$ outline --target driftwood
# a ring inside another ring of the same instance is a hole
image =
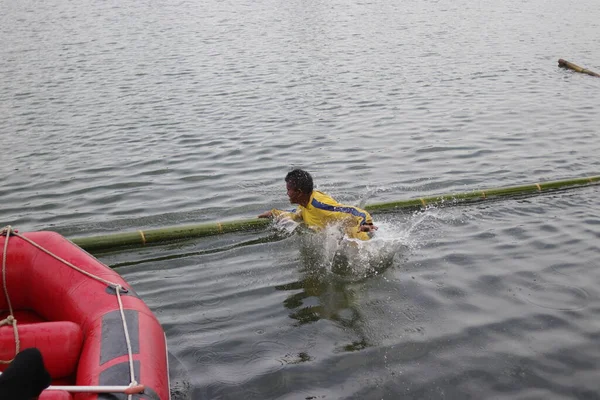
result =
[[[561,67],[566,68],[573,70],[577,72],[584,73],[592,76],[599,77],[600,77],[600,74],[594,72],[581,67],[577,65],[567,61],[563,59],[559,59],[557,64]]]

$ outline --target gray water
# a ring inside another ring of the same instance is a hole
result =
[[[318,188],[346,203],[362,204],[595,175],[599,174],[600,79],[556,67],[559,57],[600,73],[600,1],[330,1],[317,0],[217,1],[0,1],[0,200],[0,223],[25,231],[50,229],[71,237],[252,217],[271,207],[287,207],[283,178],[291,167],[304,167],[313,174]],[[597,186],[528,198],[374,216],[380,228],[375,240],[359,248],[330,238],[271,228],[257,234],[237,234],[97,255],[102,261],[117,268],[156,313],[167,333],[170,352],[180,363],[179,377],[193,399],[331,399],[598,398],[598,281],[600,221]]]

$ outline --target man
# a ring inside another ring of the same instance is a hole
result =
[[[28,400],[37,399],[41,392],[50,385],[51,378],[44,366],[42,355],[37,348],[28,348],[18,353],[12,362],[0,377],[0,399],[13,400]]]
[[[366,211],[357,207],[342,205],[329,196],[319,191],[313,190],[313,180],[309,173],[300,169],[295,169],[288,173],[285,180],[290,203],[299,205],[298,209],[292,213],[276,209],[260,214],[258,218],[290,218],[296,221],[303,221],[310,229],[321,230],[331,224],[339,224],[348,237],[364,240],[369,240],[373,232],[378,229],[373,223],[371,215]]]

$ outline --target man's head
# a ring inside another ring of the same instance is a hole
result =
[[[291,203],[296,204],[306,205],[313,191],[313,181],[311,175],[306,171],[299,169],[294,169],[287,174],[285,178],[287,193]]]

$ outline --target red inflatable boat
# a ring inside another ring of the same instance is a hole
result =
[[[0,239],[1,272],[0,277],[0,337],[0,361],[8,362],[14,358],[17,351],[34,346],[42,352],[45,366],[52,377],[52,386],[40,395],[40,400],[107,400],[128,399],[128,393],[143,389],[142,393],[133,394],[131,399],[170,400],[170,394],[166,341],[163,329],[154,315],[128,284],[114,271],[60,235],[52,232],[35,232],[20,234],[8,228],[3,229]],[[7,364],[1,363],[0,371],[5,371]]]

